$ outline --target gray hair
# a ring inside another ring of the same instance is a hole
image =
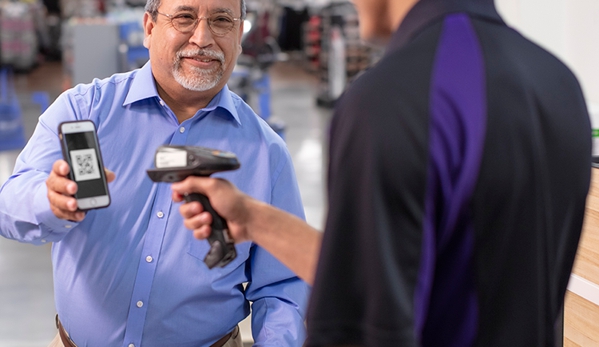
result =
[[[147,0],[147,2],[145,6],[145,11],[147,12],[152,16],[152,20],[155,22],[157,19],[157,13],[159,6],[160,8],[161,0]],[[246,15],[246,0],[240,0],[241,19],[245,19]]]

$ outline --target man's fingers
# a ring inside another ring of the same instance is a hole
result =
[[[70,171],[70,170],[69,166],[67,162],[63,160],[58,160],[53,163],[52,171],[54,172],[60,176],[66,177]]]
[[[70,169],[67,163],[63,160],[57,160],[53,165],[52,169],[46,181],[47,191],[47,195],[51,209],[55,216],[62,219],[76,221],[80,221],[84,219],[85,213],[81,211],[78,211],[77,202],[73,196],[77,191],[78,188],[76,183],[69,179],[68,176]]]
[[[51,173],[46,182],[49,191],[53,191],[61,194],[70,195],[74,195],[77,191],[77,184],[67,178],[56,175]]]
[[[179,209],[180,209],[180,214],[185,218],[190,218],[198,214],[203,211],[203,207],[199,202],[195,201],[194,200],[193,202],[182,204]]]
[[[173,191],[177,193],[182,195],[188,193],[194,192],[199,193],[206,194],[209,188],[210,182],[213,182],[215,180],[209,178],[197,177],[191,176],[180,182],[173,183],[171,187]]]
[[[204,239],[210,235],[211,231],[212,216],[209,212],[205,211],[201,203],[195,201],[182,204],[179,208],[180,213],[184,219],[184,225],[187,229],[192,230],[195,238]],[[184,201],[184,196],[173,189],[173,200],[176,202]],[[184,184],[182,188],[185,192],[188,188]]]
[[[50,204],[51,209],[55,216],[61,219],[70,220],[78,222],[83,220],[85,216],[84,212],[78,210],[77,202],[76,199],[71,196],[67,196],[50,190],[48,192],[48,197]]]
[[[199,240],[205,239],[209,237],[212,231],[210,226],[209,225],[205,225],[201,227],[193,230],[193,236],[197,239],[201,239]]]
[[[77,204],[76,199],[71,196],[64,195],[59,193],[55,191],[49,190],[48,193],[48,198],[51,206],[59,210],[67,212],[75,212],[77,209]]]
[[[48,198],[50,202],[50,206],[52,211],[56,217],[67,220],[80,221],[84,219],[85,213],[77,210],[77,204],[76,200],[72,197],[63,195],[53,191],[48,191]]]
[[[62,219],[77,222],[82,222],[85,217],[85,212],[80,211],[74,212],[67,212],[58,210],[54,208],[52,208],[53,213],[59,218]]]
[[[53,191],[57,192],[61,194],[70,195],[74,195],[77,190],[77,184],[69,179],[67,176],[70,170],[68,164],[63,160],[57,160],[54,164],[46,183],[48,191]]]
[[[114,172],[105,168],[105,174],[107,182],[108,183],[113,182],[116,176]]]
[[[211,214],[207,212],[203,212],[201,213],[196,215],[189,218],[185,218],[184,221],[184,225],[187,229],[191,230],[195,230],[203,227],[206,226],[210,227],[212,220]]]
[[[173,191],[172,194],[172,198],[174,202],[180,202],[184,201],[184,195],[180,194],[177,192]]]

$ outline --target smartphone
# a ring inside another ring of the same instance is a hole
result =
[[[92,121],[84,120],[86,121],[76,121],[64,122],[59,125],[59,137],[62,149],[64,159],[68,162],[70,169],[69,178],[77,183],[78,189],[75,196],[79,210],[86,210],[102,208],[109,206],[110,202],[110,197],[98,140],[95,126]]]

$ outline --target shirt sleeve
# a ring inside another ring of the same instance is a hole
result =
[[[255,244],[251,249],[250,260],[250,270],[251,280],[246,290],[246,298],[252,302],[252,332],[256,345],[279,347],[295,346],[299,347],[303,345],[305,338],[305,310],[309,293],[309,286],[265,250]],[[288,153],[284,151],[284,157],[274,176],[271,200],[272,205],[304,219],[303,207],[293,167]]]
[[[77,119],[75,109],[66,94],[62,94],[44,113],[40,118],[33,135],[17,159],[13,174],[0,189],[0,234],[7,238],[39,245],[49,242],[55,242],[61,240],[77,223],[60,219],[55,216],[51,210],[47,195],[46,180],[54,162],[63,157],[58,136],[58,125],[63,121],[73,120]]]

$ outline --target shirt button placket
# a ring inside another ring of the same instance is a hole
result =
[[[166,221],[170,208],[168,205],[159,205],[151,212],[153,221],[146,232],[144,244],[140,256],[140,260],[133,290],[132,300],[130,306],[129,314],[127,318],[127,327],[125,331],[125,342],[134,346],[140,346],[142,338],[143,329],[146,322],[146,316],[150,294],[152,287],[157,264],[159,257],[166,226]],[[160,186],[157,192],[156,201],[164,201],[170,203],[170,189],[166,186]]]

